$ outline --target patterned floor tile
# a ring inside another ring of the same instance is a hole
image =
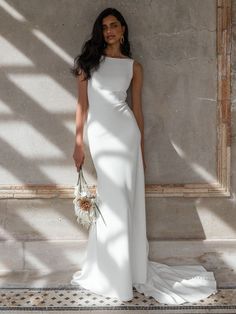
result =
[[[157,313],[161,313],[163,311],[167,314],[167,311],[173,313],[236,313],[236,288],[218,289],[218,293],[196,303],[187,303],[178,306],[174,305],[167,305],[158,303],[154,298],[145,296],[134,289],[134,296],[133,300],[124,302],[114,298],[100,296],[80,287],[52,288],[34,288],[0,288],[0,311],[8,311],[12,310],[25,311],[33,310],[36,311],[68,311],[79,310],[90,311],[99,310],[108,313],[108,310],[133,310],[136,314],[138,310],[154,311],[158,309]]]

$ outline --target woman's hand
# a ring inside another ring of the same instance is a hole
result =
[[[85,156],[84,152],[84,148],[83,145],[80,145],[76,144],[74,150],[73,157],[77,171],[77,173],[84,162]]]

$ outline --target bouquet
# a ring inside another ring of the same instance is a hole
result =
[[[92,224],[96,223],[97,218],[98,220],[98,218],[100,214],[105,224],[106,226],[106,224],[100,210],[98,205],[99,201],[98,193],[96,191],[96,195],[92,195],[89,190],[88,185],[83,175],[82,166],[79,168],[78,175],[78,181],[76,187],[75,185],[74,194],[75,198],[73,200],[75,214],[77,217],[77,222],[79,223],[88,229]]]

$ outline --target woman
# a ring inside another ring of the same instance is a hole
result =
[[[84,45],[81,54],[75,58],[75,65],[72,71],[78,79],[78,90],[79,96],[76,114],[76,140],[73,158],[78,170],[84,161],[83,127],[86,120],[89,147],[97,174],[97,192],[100,198],[100,207],[106,224],[99,218],[96,225],[90,227],[87,251],[87,255],[82,269],[73,274],[72,285],[79,285],[99,295],[117,298],[123,301],[127,301],[133,299],[133,287],[147,296],[153,296],[158,302],[168,304],[180,304],[186,302],[194,302],[217,292],[215,279],[213,272],[207,272],[201,265],[189,266],[169,266],[148,260],[149,245],[146,236],[144,170],[146,166],[144,156],[144,126],[141,101],[141,92],[143,77],[143,70],[140,63],[131,58],[130,45],[128,39],[128,27],[121,13],[113,8],[107,8],[99,14],[94,24],[91,38]],[[132,110],[126,102],[127,90],[131,84],[131,90]]]

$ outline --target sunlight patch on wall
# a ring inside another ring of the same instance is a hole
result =
[[[63,124],[68,130],[74,134],[75,134],[76,128],[75,119],[75,115],[73,118],[73,121],[64,121]]]
[[[1,176],[0,180],[0,184],[2,184],[2,182],[8,182],[8,184],[21,184],[22,182],[7,169],[1,165],[0,166],[0,172]]]
[[[14,235],[9,232],[8,231],[4,229],[3,224],[0,227],[0,233],[1,241],[6,240],[15,240],[15,239]],[[1,258],[0,261],[0,269],[6,269],[6,265],[5,265],[1,263]]]
[[[0,0],[0,7],[5,10],[8,14],[19,22],[26,22],[26,20],[24,16],[20,13],[12,6],[10,4],[3,0]]]
[[[70,233],[78,233],[78,225],[68,218],[68,213],[70,211],[74,219],[76,218],[74,214],[74,206],[71,201],[71,205],[68,209],[67,213],[60,209],[59,206],[53,206],[49,205],[46,209],[43,207],[45,204],[40,205],[36,205],[36,203],[32,203],[31,206],[29,205],[22,206],[19,202],[17,206],[17,211],[12,212],[16,215],[15,222],[20,226],[17,230],[20,235],[23,230],[34,235],[34,239],[40,240],[41,238],[46,239],[50,239],[52,236],[52,231],[53,231],[55,238],[59,238],[64,239],[66,232],[63,231],[70,229]],[[47,228],[45,228],[45,219],[47,219]],[[27,226],[27,230],[25,230],[25,226]],[[46,214],[47,218],[44,218]]]
[[[76,186],[77,180],[77,178],[78,174],[74,165],[74,161],[72,155],[73,152],[71,152],[71,155],[67,161],[67,162],[64,161],[59,164],[52,164],[38,165],[38,167],[42,173],[43,173],[48,177],[51,182],[55,182],[67,185],[71,185],[71,181],[72,183],[73,181]],[[74,179],[72,178],[72,174],[74,175]],[[66,163],[68,164],[66,166],[65,162]]]
[[[227,252],[223,254],[225,255],[221,255],[221,258],[222,260],[225,264],[226,265],[229,267],[233,267],[231,268],[235,269],[235,249],[233,246],[233,250],[232,248],[231,252]]]
[[[51,271],[51,270],[53,267],[54,266],[50,267],[43,260],[43,254],[44,256],[45,252],[40,252],[39,248],[38,251],[38,256],[36,256],[34,251],[32,252],[31,253],[30,249],[25,248],[25,257],[27,270],[31,268],[30,265],[33,265],[32,269],[42,269],[45,271]],[[43,278],[37,278],[37,284],[43,284],[48,282],[48,278],[47,277]],[[52,253],[51,252],[51,246],[53,245],[48,243],[48,254]]]
[[[228,201],[234,204],[236,204],[236,193],[232,192],[231,195],[230,199]]]
[[[187,157],[182,149],[172,140],[171,141],[171,142],[177,154],[184,159],[187,159]]]
[[[74,113],[75,111],[76,98],[72,95],[62,86],[50,77],[46,75],[41,74],[7,74],[8,78],[21,90],[30,97],[46,111],[53,113]]]
[[[218,215],[211,209],[207,207],[200,203],[196,202],[196,207],[200,222],[205,234],[206,238],[214,238],[215,231],[217,228],[218,232],[218,236],[220,237],[224,236],[226,240],[227,238],[231,238],[234,233],[235,235],[235,230],[233,226],[229,225],[230,224],[226,222],[223,217]],[[223,210],[225,209],[224,208],[221,209],[226,213],[228,212]],[[220,235],[220,230],[222,233],[222,235]]]
[[[60,150],[57,146],[52,143],[40,133],[31,125],[23,121],[1,121],[0,126],[0,135],[12,148],[12,149],[16,151],[23,157],[34,160],[42,159],[51,157],[56,158],[60,158],[60,159],[64,158],[64,152]],[[7,131],[8,136],[5,135]]]
[[[208,182],[216,182],[217,180],[217,178],[213,176],[205,169],[201,166],[193,162],[191,162],[190,165],[191,168],[203,178]]]
[[[192,161],[188,158],[183,150],[182,150],[172,139],[171,142],[176,152],[181,158],[185,160],[192,169],[205,180],[208,182],[216,182],[217,180],[217,178],[213,176],[204,168],[200,165]]]
[[[13,112],[9,106],[7,106],[7,104],[0,100],[0,114],[13,114]],[[1,116],[0,119],[2,118]]]
[[[32,32],[40,41],[44,43],[47,47],[48,48],[60,58],[71,66],[73,65],[73,61],[74,59],[64,50],[55,43],[55,42],[42,32],[36,29],[33,29]]]
[[[26,56],[19,50],[3,37],[1,35],[0,37],[0,48],[1,46],[0,53],[0,65],[3,66],[8,66],[12,67],[17,66],[34,66],[34,65],[30,59]]]

